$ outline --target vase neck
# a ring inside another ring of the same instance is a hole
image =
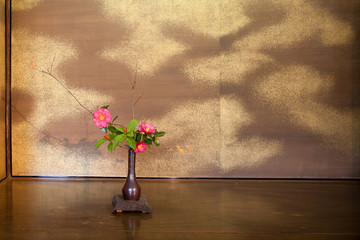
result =
[[[136,178],[135,169],[136,154],[133,149],[129,149],[128,156],[128,177],[131,178]]]

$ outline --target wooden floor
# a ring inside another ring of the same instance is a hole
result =
[[[292,239],[312,239],[316,240],[331,239],[337,240],[360,239],[360,183],[355,181],[262,181],[228,180],[224,181],[204,180],[139,180],[144,195],[153,209],[153,214],[130,213],[111,214],[113,207],[111,202],[113,195],[120,193],[124,180],[75,181],[41,180],[22,180],[11,178],[0,183],[0,239],[59,239],[63,240],[78,239],[167,239],[171,240],[202,239],[212,240],[219,239],[233,240]]]

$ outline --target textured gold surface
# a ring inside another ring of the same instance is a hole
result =
[[[307,39],[316,38],[320,38],[321,43],[325,46],[329,46],[350,43],[354,36],[354,30],[352,26],[336,17],[320,6],[316,6],[316,2],[305,1],[301,0],[297,1],[287,0],[281,0],[277,1],[267,1],[274,3],[273,7],[277,7],[285,11],[285,17],[280,23],[267,27],[244,38],[236,43],[236,47],[240,49],[254,49],[285,48],[290,47]]]
[[[359,154],[359,108],[351,104],[357,96],[351,88],[354,80],[352,73],[357,57],[351,53],[355,43],[357,21],[352,16],[352,9],[356,2],[287,0],[241,1],[202,0],[198,1],[136,1],[98,0],[62,6],[61,0],[47,1],[27,1],[25,9],[14,8],[12,74],[14,95],[13,166],[16,175],[47,175],[120,176],[126,171],[126,151],[117,151],[111,156],[103,145],[97,152],[92,147],[101,135],[89,118],[65,91],[50,79],[30,69],[28,62],[33,61],[43,68],[49,68],[70,87],[89,108],[94,109],[102,104],[111,104],[120,121],[128,121],[129,91],[127,77],[137,71],[138,83],[135,94],[146,93],[136,107],[141,121],[148,121],[168,133],[161,140],[161,146],[137,155],[137,176],[164,177],[338,177],[358,175],[359,166],[353,164]],[[43,17],[41,11],[53,13]],[[20,99],[28,97],[28,101]]]
[[[143,26],[139,25],[136,29],[134,33],[129,40],[116,45],[117,46],[107,48],[101,53],[101,57],[114,61],[118,61],[126,64],[131,70],[136,71],[139,76],[144,75],[151,75],[163,65],[169,59],[174,56],[182,53],[186,50],[186,46],[170,39],[168,39],[162,34],[160,30],[153,26]]]
[[[6,83],[5,76],[5,40],[5,0],[0,0],[0,60],[0,97],[1,95],[0,106],[1,109],[0,114],[0,150],[0,179],[3,179],[6,175],[6,156],[5,149],[6,151],[5,134],[5,81]]]
[[[196,34],[203,34],[208,37],[219,37],[231,33],[244,26],[251,20],[244,14],[243,9],[239,1],[229,1],[225,4],[220,0],[182,1],[174,2],[166,0],[153,2],[150,4],[146,4],[136,1],[98,0],[102,3],[103,9],[103,14],[112,21],[124,21],[131,32],[130,39],[125,40],[113,47],[109,47],[104,50],[101,55],[106,59],[115,60],[125,63],[128,67],[134,70],[137,65],[139,75],[151,75],[163,65],[167,61],[171,58],[177,55],[183,54],[188,48],[185,44],[175,41],[174,37],[170,35],[166,35],[164,29],[172,26],[186,28],[190,31]]]
[[[358,145],[359,137],[353,131],[353,124],[357,124],[352,122],[352,115],[357,113],[351,109],[338,110],[332,107],[322,103],[317,100],[320,95],[326,95],[334,86],[334,80],[329,76],[325,74],[321,74],[315,70],[309,67],[299,66],[289,66],[265,78],[258,88],[256,88],[260,97],[269,102],[274,108],[284,110],[284,116],[289,116],[289,120],[300,127],[311,131],[325,142],[330,144],[334,147],[351,155],[352,144]]]
[[[235,97],[225,96],[220,99],[220,118],[222,142],[221,144],[220,155],[221,166],[223,171],[227,171],[232,169],[235,167],[250,167],[258,165],[281,152],[281,145],[280,141],[276,141],[258,136],[246,137],[238,139],[236,134],[240,130],[251,124],[254,120],[249,113],[246,112],[244,105],[239,102]]]
[[[26,30],[20,28],[12,31],[12,88],[13,92],[25,92],[28,99],[23,100],[29,103],[33,102],[30,113],[25,116],[18,112],[16,106],[12,106],[13,118],[21,120],[13,122],[12,139],[13,175],[47,175],[51,176],[82,175],[85,168],[103,169],[100,154],[89,155],[76,140],[73,142],[53,136],[46,129],[47,125],[71,119],[76,120],[80,118],[83,123],[91,122],[91,116],[87,115],[87,120],[83,121],[85,113],[68,93],[54,79],[35,70],[30,66],[29,62],[35,62],[39,67],[50,71],[61,79],[64,84],[72,86],[63,77],[62,72],[58,69],[66,62],[76,59],[77,51],[73,43],[42,35],[37,35]],[[70,88],[75,95],[91,109],[96,109],[99,103],[105,102],[112,103],[112,98],[105,94],[90,88]],[[67,131],[69,140],[79,129]],[[102,173],[95,171],[89,174],[101,175]],[[71,147],[77,144],[77,148]],[[80,138],[84,139],[86,135]],[[89,159],[93,161],[88,163]]]
[[[11,0],[12,6],[12,11],[28,11],[37,6],[44,0]]]
[[[96,0],[103,5],[102,12],[112,21],[123,21],[127,23],[131,30],[135,30],[140,24],[148,27],[142,30],[152,31],[152,26],[161,29],[168,25],[176,27],[184,27],[190,31],[198,34],[202,34],[213,38],[217,38],[228,34],[234,32],[248,24],[251,20],[246,14],[244,7],[250,0],[244,1],[230,0],[225,2],[221,0],[178,1],[160,0],[145,4],[141,1],[123,0],[125,1],[111,0]]]
[[[227,83],[227,82],[239,84],[246,80],[246,75],[252,72],[263,64],[267,63],[272,61],[271,57],[263,54],[259,52],[243,50],[243,51],[235,50],[228,53],[222,54],[218,56],[211,57],[187,61],[184,71],[187,74],[194,84],[199,85],[211,85],[218,86],[222,83]]]
[[[197,171],[200,166],[209,166],[213,165],[220,169],[221,174],[225,173],[235,167],[241,168],[255,166],[278,154],[281,150],[281,145],[279,141],[270,140],[263,137],[257,136],[238,140],[235,133],[240,130],[251,124],[253,120],[251,116],[245,109],[242,103],[235,96],[224,96],[219,99],[215,98],[214,99],[194,102],[189,102],[180,107],[175,108],[160,119],[152,119],[150,120],[162,129],[170,134],[162,140],[161,144],[179,149],[179,151],[173,150],[166,153],[157,151],[157,149],[145,156],[138,156],[145,159],[138,163],[140,166],[145,165],[144,169],[149,172],[159,173],[156,177],[165,176],[169,177],[182,176],[193,176]],[[140,168],[139,174],[146,175],[146,172],[140,171],[144,168]],[[208,175],[202,173],[201,177],[207,177]],[[190,149],[186,147],[190,145]]]

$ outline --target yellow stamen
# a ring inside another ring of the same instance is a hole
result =
[[[105,117],[104,115],[100,115],[99,119],[102,121],[106,118]]]

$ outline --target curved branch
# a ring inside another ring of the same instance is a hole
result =
[[[76,100],[79,105],[87,111],[93,116],[93,113],[81,103],[69,89],[58,79],[54,75],[49,72],[39,69],[35,69],[37,70],[52,77],[54,79],[60,84],[61,84],[64,89],[67,90],[68,93]]]

